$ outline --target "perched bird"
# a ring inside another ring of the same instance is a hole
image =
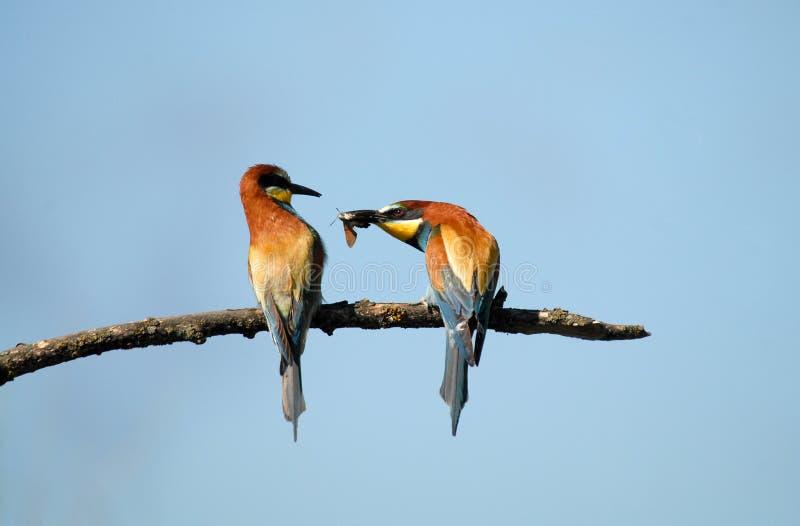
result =
[[[320,286],[326,254],[318,233],[299,216],[291,205],[292,194],[318,196],[322,195],[309,188],[292,183],[286,171],[276,166],[260,164],[247,169],[240,182],[240,195],[250,233],[248,260],[248,273],[259,304],[263,311],[272,338],[280,354],[280,373],[282,377],[282,401],[285,418],[293,424],[294,441],[297,440],[297,419],[306,409],[302,388],[300,361],[310,323],[321,302]]]
[[[452,432],[455,437],[461,411],[468,398],[468,365],[479,365],[499,270],[499,247],[494,237],[464,208],[449,203],[413,200],[395,202],[379,210],[359,210],[339,213],[345,228],[346,238],[350,247],[356,241],[354,227],[363,228],[373,223],[394,237],[424,252],[430,284],[427,300],[438,306],[446,328],[447,340],[445,370],[440,392],[441,396],[450,407]]]

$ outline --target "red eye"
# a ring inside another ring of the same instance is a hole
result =
[[[395,217],[399,217],[403,215],[405,210],[398,208],[391,210],[391,214]]]

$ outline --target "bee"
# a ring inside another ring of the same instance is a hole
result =
[[[346,240],[348,247],[353,247],[357,238],[357,234],[354,228],[369,228],[370,223],[358,217],[360,215],[365,211],[360,211],[341,212],[337,215],[338,219],[342,221]]]

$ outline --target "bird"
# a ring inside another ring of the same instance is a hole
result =
[[[259,305],[263,312],[272,339],[280,354],[279,372],[282,378],[282,403],[285,419],[293,424],[293,441],[297,441],[298,418],[306,409],[302,386],[301,360],[310,323],[321,302],[321,279],[326,256],[324,246],[317,231],[298,215],[291,203],[292,195],[306,195],[321,197],[320,193],[307,187],[292,183],[286,171],[276,165],[258,164],[247,169],[240,181],[240,195],[250,235],[248,258],[248,274]]]
[[[393,203],[377,210],[357,210],[339,213],[339,219],[344,223],[347,243],[351,246],[355,243],[354,226],[364,228],[373,223],[395,238],[425,253],[426,266],[430,283],[424,302],[438,306],[447,332],[445,368],[440,394],[450,409],[452,436],[456,435],[461,412],[468,398],[468,366],[477,366],[480,361],[499,273],[500,255],[498,243],[492,234],[481,225],[475,217],[462,207],[451,203],[419,200],[405,200]]]

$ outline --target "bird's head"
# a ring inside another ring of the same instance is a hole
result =
[[[431,227],[425,218],[425,212],[430,201],[407,200],[393,203],[377,210],[358,210],[340,213],[339,218],[346,223],[362,227],[375,224],[394,237],[423,251],[425,240],[421,239],[426,229]]]
[[[274,199],[287,204],[291,204],[292,195],[296,194],[320,197],[320,193],[304,186],[292,183],[286,171],[279,167],[272,165],[260,164],[252,167],[246,172],[242,179],[241,185],[243,190],[246,186],[255,186],[260,191]]]

